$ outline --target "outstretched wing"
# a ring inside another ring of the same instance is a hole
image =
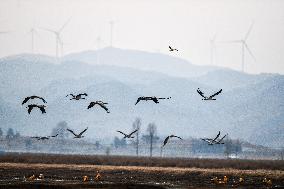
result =
[[[108,112],[106,113],[109,113],[108,109],[103,103],[99,103],[100,106]]]
[[[67,129],[67,131],[71,132],[74,136],[78,136],[70,129]]]
[[[34,106],[29,105],[28,108],[28,113],[30,114],[32,110],[34,107]]]
[[[88,127],[85,129],[80,133],[78,134],[81,135],[85,132],[87,131]]]
[[[212,140],[215,141],[220,135],[220,130],[219,132],[215,138]]]
[[[157,104],[158,103],[159,103],[158,99],[155,97],[151,99]]]
[[[221,142],[227,135],[227,134],[223,136],[218,142]]]
[[[126,136],[128,135],[124,133],[123,132],[118,130],[117,132],[118,132]]]
[[[59,135],[57,134],[52,136],[47,136],[50,137],[57,137]]]
[[[173,50],[171,46],[169,46],[169,49],[172,51]]]
[[[203,95],[205,94],[198,88],[197,90],[198,94],[204,98],[207,98]]]
[[[42,114],[46,113],[45,108],[43,107],[39,107],[42,113]]]
[[[80,93],[82,94],[78,94],[79,97],[79,95],[82,96],[88,96],[87,93]]]
[[[32,138],[39,139],[41,137],[29,137]]]
[[[222,92],[222,88],[221,90],[210,96],[209,98],[211,98],[215,96],[216,96]]]
[[[74,98],[75,98],[75,95],[71,94],[67,94],[69,95],[66,95],[66,97],[71,96]]]
[[[179,138],[181,140],[183,140],[181,137],[173,135],[172,137]]]
[[[129,134],[129,136],[130,136],[139,130],[137,128],[136,130]]]
[[[22,105],[26,103],[30,98],[31,97],[27,97],[23,100]]]
[[[93,107],[96,103],[95,102],[91,102],[88,106],[87,109],[89,109]]]
[[[167,136],[164,141],[163,144],[164,147],[167,143],[170,137],[171,136]]]
[[[139,97],[136,102],[135,105],[137,105],[141,99],[141,97]]]
[[[41,97],[36,97],[40,99],[45,103],[47,103],[45,99]]]

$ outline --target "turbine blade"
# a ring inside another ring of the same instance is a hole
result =
[[[253,21],[250,26],[249,29],[246,34],[244,40],[245,41],[248,39],[249,35],[250,34],[252,29],[254,25],[254,21]]]
[[[66,26],[70,21],[72,17],[70,17],[63,25],[58,31],[59,34]]]
[[[242,40],[231,40],[227,41],[219,41],[217,42],[224,43],[242,43]]]
[[[252,52],[249,48],[247,44],[245,43],[244,42],[245,47],[251,56],[254,60],[255,62],[256,60],[256,59]]]
[[[0,34],[4,34],[9,33],[12,31],[0,31]]]
[[[48,29],[49,28],[39,28],[41,29],[55,34],[58,33],[56,31]]]

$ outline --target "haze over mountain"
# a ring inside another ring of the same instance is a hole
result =
[[[92,51],[70,54],[59,60],[47,56],[26,54],[0,59],[0,124],[4,130],[11,127],[25,135],[45,134],[51,131],[59,121],[66,121],[70,127],[79,130],[88,126],[89,130],[86,134],[87,139],[111,138],[117,135],[116,129],[131,130],[133,121],[137,117],[142,118],[142,133],[146,128],[148,123],[155,122],[158,128],[158,134],[166,135],[173,132],[183,137],[196,137],[213,136],[219,129],[224,133],[229,133],[230,138],[238,138],[266,146],[283,147],[284,135],[283,119],[284,115],[284,76],[276,74],[266,74],[252,75],[217,67],[197,66],[181,59],[162,54],[112,48],[107,48],[96,51]],[[37,109],[28,116],[25,106],[20,105],[24,97],[35,94],[45,97],[48,103],[47,114],[42,115]],[[216,97],[217,101],[202,101],[196,91],[197,87],[209,95],[222,88],[223,92]],[[141,102],[135,106],[136,99],[140,96],[153,96],[173,98],[169,100],[161,100],[158,105],[151,102]],[[109,103],[110,115],[102,109],[97,107],[87,110],[89,101],[102,100]],[[71,101],[65,97],[68,93],[85,92],[89,94],[87,100],[77,101]]]

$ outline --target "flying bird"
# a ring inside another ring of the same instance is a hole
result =
[[[204,98],[201,100],[217,100],[212,97],[219,95],[222,91],[222,89],[217,92],[214,94],[208,97],[204,95],[204,94],[198,87],[197,92],[200,93],[198,94]]]
[[[35,108],[36,107],[40,109],[42,113],[42,114],[46,113],[45,108],[47,106],[43,105],[31,104],[26,107],[27,109],[28,107],[28,113],[30,114],[34,107]]]
[[[102,108],[108,113],[110,113],[108,109],[105,105],[105,104],[109,104],[101,101],[93,101],[95,102],[90,102],[90,103],[87,108],[88,109],[89,109],[93,107],[97,104],[98,105]]]
[[[31,99],[35,99],[36,98],[40,99],[45,103],[47,103],[45,99],[41,97],[33,95],[33,96],[26,97],[23,101],[22,104],[23,105],[28,101]]]
[[[87,99],[81,96],[86,96],[84,97],[89,96],[85,93],[82,93],[77,95],[72,94],[68,94],[66,97],[71,96],[73,97],[69,99],[71,100],[74,100]]]
[[[74,136],[74,138],[82,138],[85,136],[82,136],[83,133],[87,131],[88,127],[87,128],[82,131],[82,132],[78,134],[74,133],[74,131],[70,129],[67,129],[67,131],[71,132]]]
[[[146,101],[151,100],[157,104],[158,102],[159,104],[159,99],[169,99],[172,97],[164,98],[158,98],[154,96],[150,97],[149,97],[141,96],[143,97],[139,97],[136,102],[135,105],[137,105],[141,100],[145,100]]]
[[[58,136],[58,134],[51,136],[45,136],[41,137],[35,136],[37,137],[30,137],[33,138],[40,140],[47,140],[51,138],[52,137],[53,138]]]
[[[163,143],[163,146],[161,147],[163,147],[168,143],[169,139],[175,137],[181,139],[179,140],[183,140],[181,137],[173,135],[170,135],[166,137]]]
[[[173,49],[170,45],[169,47],[169,51],[178,51],[178,49],[174,48]]]
[[[209,146],[210,145],[213,145],[219,137],[220,135],[220,130],[217,135],[214,139],[206,138],[202,138],[202,140],[207,142]]]
[[[229,134],[227,134],[223,136],[219,141],[215,142],[215,144],[225,144],[225,143],[221,141]]]
[[[134,136],[132,136],[134,133],[138,131],[138,129],[135,130],[129,134],[127,134],[121,131],[116,131],[124,135],[123,139],[124,138],[134,138]]]

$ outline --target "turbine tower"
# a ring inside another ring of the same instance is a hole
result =
[[[116,22],[112,20],[109,22],[110,26],[110,47],[112,47],[113,41],[113,28],[115,23]]]
[[[61,50],[62,52],[63,48],[63,43],[61,38],[61,34],[63,30],[70,21],[72,19],[70,18],[57,30],[53,30],[45,28],[42,28],[42,29],[52,33],[55,35],[56,41],[56,57],[58,60],[59,56],[59,50]]]
[[[34,42],[35,34],[37,34],[37,32],[35,28],[33,26],[28,33],[29,34],[31,34],[31,48],[33,54],[34,52]]]
[[[245,66],[245,48],[247,51],[254,60],[256,61],[256,59],[252,52],[248,46],[247,44],[247,40],[250,34],[254,24],[254,22],[252,22],[252,25],[251,23],[250,27],[247,32],[243,39],[237,40],[225,41],[228,43],[236,43],[241,44],[242,52],[242,61],[241,68],[242,72],[244,72]]]
[[[215,55],[216,51],[215,53],[216,49],[216,39],[217,33],[215,33],[213,37],[213,38],[210,39],[210,60],[211,66],[214,65],[215,61]]]

